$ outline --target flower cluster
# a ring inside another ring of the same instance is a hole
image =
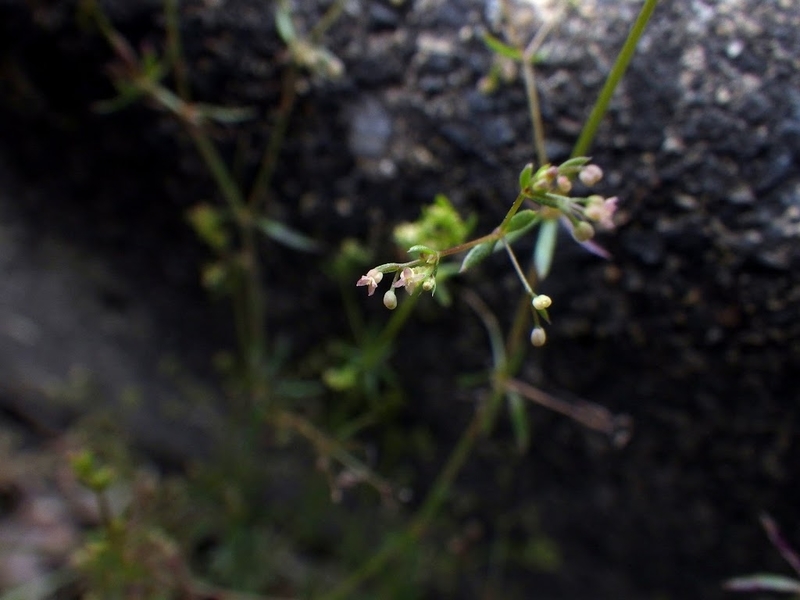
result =
[[[618,197],[605,198],[596,194],[580,197],[570,195],[575,184],[590,188],[602,180],[604,171],[585,157],[575,157],[557,166],[547,164],[534,171],[533,164],[528,164],[519,175],[520,194],[501,224],[491,233],[468,242],[461,241],[466,235],[465,225],[458,219],[454,210],[445,199],[437,198],[439,212],[431,211],[424,212],[431,222],[423,237],[421,233],[424,228],[417,224],[408,224],[400,231],[409,241],[422,237],[424,242],[432,244],[440,240],[428,241],[445,217],[447,222],[456,221],[461,225],[460,232],[451,242],[451,247],[438,251],[422,243],[412,245],[408,253],[419,255],[417,259],[404,263],[388,263],[372,268],[357,281],[356,285],[366,287],[371,297],[387,273],[394,273],[392,283],[383,298],[384,305],[390,310],[397,307],[398,302],[395,290],[403,286],[410,295],[421,289],[432,293],[436,290],[436,274],[441,258],[466,251],[459,272],[463,272],[497,251],[505,249],[531,301],[533,324],[529,341],[536,347],[546,344],[546,333],[541,322],[550,323],[548,309],[552,303],[550,296],[535,293],[510,244],[533,227],[549,222],[559,219],[569,224],[575,239],[597,254],[603,254],[602,249],[588,241],[595,235],[595,227],[612,230]],[[537,245],[536,268],[542,279],[549,268],[553,245]],[[522,209],[522,204],[525,200],[536,206]]]
[[[583,210],[583,215],[586,219],[596,222],[604,229],[613,229],[615,225],[612,219],[617,207],[618,199],[616,196],[608,198],[604,198],[599,195],[593,195],[588,197]]]
[[[394,272],[395,276],[389,290],[384,294],[383,302],[387,309],[393,310],[397,305],[396,288],[405,288],[408,294],[412,294],[419,288],[424,291],[434,293],[436,288],[436,280],[435,276],[437,261],[431,261],[421,259],[404,264],[388,263],[371,269],[357,281],[356,286],[367,286],[369,296],[373,295],[384,276],[384,272]]]
[[[618,197],[605,198],[597,194],[586,197],[572,197],[568,195],[572,190],[575,179],[587,187],[592,187],[603,179],[603,171],[599,166],[589,163],[586,158],[570,159],[559,166],[546,165],[534,174],[529,174],[521,191],[529,198],[542,206],[543,212],[553,212],[553,216],[561,214],[570,222],[574,238],[580,242],[586,242],[594,236],[595,230],[594,223],[603,229],[614,229],[613,215],[617,209]]]

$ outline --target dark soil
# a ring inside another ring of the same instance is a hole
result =
[[[543,409],[533,410],[534,442],[525,457],[516,456],[504,425],[481,448],[460,477],[452,514],[484,523],[486,553],[502,521],[513,538],[546,534],[558,547],[563,563],[554,573],[512,567],[505,594],[541,598],[723,598],[720,582],[733,574],[786,569],[758,526],[757,513],[769,511],[800,546],[797,409],[800,360],[800,42],[800,11],[791,1],[662,2],[591,151],[606,173],[601,193],[622,198],[618,231],[600,240],[614,257],[606,263],[564,238],[552,275],[541,288],[554,299],[546,348],[531,353],[521,372],[525,379],[563,399],[583,398],[634,417],[635,432],[628,446],[616,450],[602,437]],[[490,26],[491,6],[476,0],[430,1],[397,5],[377,1],[353,3],[324,39],[347,69],[340,81],[306,81],[279,164],[273,216],[335,248],[348,236],[372,241],[379,260],[392,254],[385,240],[394,224],[414,218],[436,193],[446,193],[463,214],[478,213],[480,233],[492,229],[514,197],[518,171],[532,158],[527,109],[521,82],[509,83],[490,96],[477,90],[492,61],[478,31]],[[106,117],[90,112],[90,103],[113,94],[103,71],[111,57],[102,39],[76,26],[72,2],[0,1],[0,47],[3,78],[0,131],[9,177],[34,192],[14,208],[35,235],[53,236],[107,261],[156,322],[160,340],[202,375],[213,350],[230,342],[223,309],[208,306],[195,276],[202,253],[184,222],[184,209],[215,194],[197,156],[170,117],[140,106]],[[282,50],[272,25],[272,4],[250,0],[184,3],[181,24],[195,97],[211,103],[253,106],[268,116],[279,98]],[[453,383],[458,375],[489,367],[490,354],[480,323],[456,296],[450,311],[424,311],[402,334],[393,362],[407,385],[402,420],[435,434],[439,463],[456,440],[477,396]],[[638,2],[585,2],[553,31],[538,70],[551,161],[566,158],[638,7]],[[292,340],[298,356],[328,337],[346,336],[337,285],[319,269],[321,261],[271,244],[267,252],[271,330]],[[160,3],[116,0],[107,4],[108,16],[134,44],[163,45]],[[481,292],[508,326],[519,289],[507,264],[493,260],[460,283]],[[244,140],[244,179],[250,175],[268,129],[250,126],[245,133],[219,129],[231,157]],[[478,598],[487,576],[488,560],[464,579],[463,597]],[[301,30],[320,17],[316,1],[296,6],[296,25]],[[364,312],[386,319],[378,300],[363,300]],[[108,304],[128,301],[110,294]]]

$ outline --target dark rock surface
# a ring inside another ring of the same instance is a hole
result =
[[[520,588],[541,598],[720,598],[719,581],[735,573],[784,568],[756,525],[757,512],[769,510],[799,542],[795,466],[799,461],[797,408],[800,359],[800,53],[800,12],[794,2],[777,0],[662,2],[591,152],[607,174],[602,193],[622,197],[618,232],[601,239],[614,261],[603,262],[563,239],[552,278],[541,288],[554,298],[548,348],[528,359],[525,378],[557,394],[580,396],[634,416],[636,428],[631,444],[619,452],[562,418],[536,411],[533,447],[527,457],[510,461],[499,435],[481,451],[464,474],[459,492],[489,525],[498,514],[518,514],[535,505],[541,529],[561,547],[564,567],[554,574],[516,572]],[[380,240],[399,220],[412,219],[437,192],[445,192],[464,213],[478,212],[481,233],[493,227],[513,198],[519,169],[531,159],[530,126],[521,82],[508,84],[489,97],[477,90],[492,61],[478,34],[491,24],[492,2],[420,0],[397,5],[380,1],[347,3],[345,13],[326,37],[327,47],[342,60],[347,73],[337,82],[306,81],[278,169],[276,216],[334,246],[346,235]],[[198,252],[182,224],[184,208],[213,193],[197,157],[169,119],[140,107],[106,118],[90,113],[89,103],[112,94],[102,70],[110,55],[101,40],[75,26],[72,3],[0,1],[0,48],[5,82],[0,119],[4,204],[21,202],[27,239],[52,237],[100,260],[120,278],[125,296],[144,295],[128,321],[155,319],[162,334],[185,342],[208,314],[194,284]],[[278,98],[281,48],[272,26],[272,5],[254,0],[209,1],[183,5],[182,24],[195,98],[270,111]],[[538,73],[551,161],[566,158],[640,3],[585,1],[551,32]],[[488,365],[482,329],[460,304],[402,337],[396,365],[409,376],[425,365],[425,377],[409,378],[409,418],[427,420],[444,450],[454,441],[463,410],[452,376]],[[300,348],[341,331],[329,314],[337,305],[337,293],[314,260],[272,247],[269,257],[273,327],[294,337]],[[159,3],[117,0],[107,4],[108,15],[134,43],[162,44]],[[9,324],[31,295],[50,295],[41,279],[16,297],[5,277],[1,367],[6,378],[32,378],[13,367],[20,328]],[[469,279],[501,315],[510,314],[518,285],[499,261]],[[70,344],[89,344],[86,356],[103,355],[104,338],[80,337],[77,326],[68,341],[56,342],[57,327],[42,333],[62,355],[31,357],[46,367],[81,356]],[[297,28],[306,28],[321,14],[315,2],[297,2]],[[32,277],[34,250],[20,244],[17,266]],[[69,319],[81,314],[80,303],[64,302],[54,309]],[[465,598],[477,596],[483,570],[464,584]],[[96,358],[86,358],[86,368],[104,370],[117,380]],[[225,335],[204,335],[209,352]],[[249,131],[255,149],[267,130]],[[41,312],[32,312],[36,328],[48,324]],[[375,302],[364,307],[384,319]]]

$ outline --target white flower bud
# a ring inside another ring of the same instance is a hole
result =
[[[546,341],[546,334],[544,329],[540,327],[533,327],[530,338],[531,344],[536,347],[540,347],[544,345]]]
[[[435,279],[432,275],[424,281],[422,285],[422,289],[427,292],[430,292],[435,289],[436,283]]]
[[[588,164],[579,172],[579,179],[585,186],[590,187],[599,182],[603,176],[603,171],[599,166],[592,164]]]
[[[384,295],[383,299],[383,303],[386,308],[390,310],[394,310],[397,306],[397,299],[396,295],[394,291],[390,289]]]
[[[548,295],[541,294],[532,299],[532,306],[537,310],[543,310],[547,308],[552,305],[552,300]]]

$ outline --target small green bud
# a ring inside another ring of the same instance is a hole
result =
[[[551,306],[552,300],[548,295],[540,294],[533,298],[532,302],[532,306],[537,310],[544,310]]]
[[[86,481],[90,479],[96,467],[96,461],[93,453],[87,450],[82,451],[71,458],[71,466],[78,479],[82,481]]]
[[[573,227],[573,236],[576,241],[581,242],[585,242],[591,239],[594,235],[594,229],[588,222],[582,221]]]
[[[397,306],[398,301],[396,295],[394,291],[390,289],[384,295],[383,299],[383,303],[386,308],[390,310],[394,310]]]
[[[431,292],[435,290],[436,284],[435,277],[431,276],[424,281],[422,285],[422,289],[427,292]]]
[[[114,470],[108,467],[100,467],[91,474],[90,478],[86,481],[87,487],[96,492],[101,492],[109,488],[115,480],[116,476]]]
[[[531,332],[530,340],[532,345],[536,347],[540,347],[544,345],[546,341],[546,333],[544,329],[540,327],[534,327]]]
[[[525,191],[529,186],[532,178],[533,170],[533,163],[528,163],[521,172],[519,176],[519,181],[520,191]]]

